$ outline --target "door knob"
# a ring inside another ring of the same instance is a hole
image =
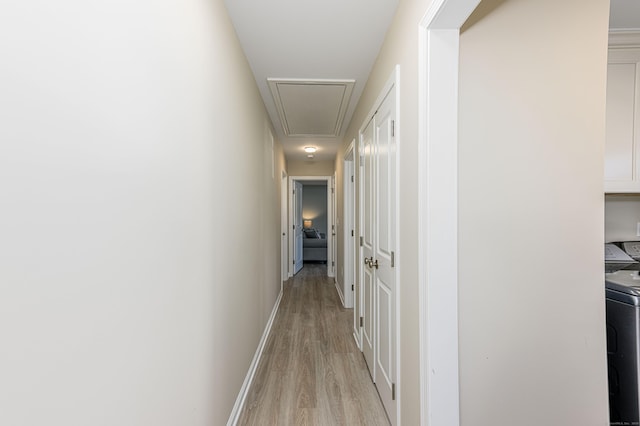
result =
[[[377,258],[374,262],[372,257],[371,260],[371,261],[369,266],[371,267],[372,266],[376,268],[377,270],[378,268],[378,263]]]

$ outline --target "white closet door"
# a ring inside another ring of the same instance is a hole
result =
[[[376,326],[375,353],[374,358],[376,362],[374,377],[382,401],[392,422],[396,419],[397,404],[395,399],[396,367],[397,363],[396,356],[396,292],[395,258],[396,244],[396,168],[395,119],[395,90],[392,88],[375,115],[375,130],[374,145],[375,159],[374,172],[375,176],[374,241],[374,288],[375,312],[377,319]]]
[[[374,121],[372,120],[365,129],[362,135],[361,169],[362,189],[360,196],[360,205],[363,222],[361,226],[362,239],[361,264],[361,296],[362,338],[363,354],[374,382],[375,382],[375,372],[374,345],[375,341],[374,290],[374,270],[368,266],[369,259],[373,259],[374,255],[374,227],[373,223],[374,217],[374,177],[373,173],[374,163],[374,147],[373,143],[374,131]]]
[[[362,246],[361,253],[361,284],[362,346],[365,359],[391,422],[395,424],[397,417],[397,405],[395,391],[395,385],[397,381],[397,346],[396,301],[397,297],[395,257],[397,244],[396,225],[397,196],[396,191],[397,168],[395,87],[392,87],[361,135],[361,174],[362,184],[360,201]]]

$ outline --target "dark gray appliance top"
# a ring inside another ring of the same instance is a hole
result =
[[[622,270],[614,273],[606,274],[605,275],[606,298],[640,307],[640,276],[637,271],[630,271]]]

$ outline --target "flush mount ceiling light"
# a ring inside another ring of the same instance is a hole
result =
[[[314,153],[317,151],[317,148],[312,146],[308,146],[304,148],[304,151],[307,153],[313,154]]]

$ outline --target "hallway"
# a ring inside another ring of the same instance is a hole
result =
[[[357,349],[351,332],[352,310],[342,308],[334,285],[326,275],[326,265],[314,264],[305,264],[304,268],[294,277],[285,282],[283,296],[274,324],[240,418],[239,425],[388,425],[386,415],[370,377],[361,352]]]

